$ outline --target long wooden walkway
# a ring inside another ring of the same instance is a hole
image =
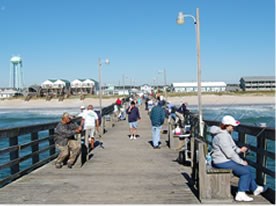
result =
[[[191,173],[191,169],[177,163],[178,152],[169,149],[166,144],[167,136],[163,135],[161,139],[161,149],[153,149],[150,143],[151,139],[151,130],[150,121],[145,111],[141,108],[142,119],[139,125],[139,133],[140,137],[136,140],[129,140],[128,135],[128,125],[127,121],[121,121],[116,123],[115,127],[109,129],[100,141],[103,141],[104,149],[99,146],[92,151],[92,156],[81,168],[78,163],[72,170],[65,167],[57,170],[52,162],[0,189],[0,204],[198,204],[200,203],[187,182]],[[260,195],[251,202],[246,203],[233,201],[232,203],[239,204],[271,204]]]
[[[52,163],[46,165],[26,176],[0,189],[0,204],[58,204],[62,203],[67,204],[142,204],[146,203],[151,204],[199,204],[198,200],[191,190],[188,185],[188,181],[185,177],[190,174],[190,168],[181,166],[175,161],[178,155],[178,153],[169,149],[166,144],[166,138],[164,135],[161,140],[161,149],[153,149],[150,143],[151,139],[150,121],[145,111],[141,108],[142,119],[139,125],[139,132],[140,137],[135,140],[129,140],[128,135],[128,126],[127,121],[121,121],[116,123],[115,127],[109,129],[102,139],[105,148],[97,147],[92,152],[93,156],[81,167],[76,166],[72,170],[65,167],[61,169],[56,169]]]

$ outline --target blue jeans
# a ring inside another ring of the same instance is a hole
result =
[[[152,138],[153,146],[155,147],[159,146],[160,137],[160,133],[162,126],[152,126]]]
[[[257,187],[257,185],[255,181],[251,172],[250,171],[249,166],[245,166],[237,163],[231,160],[229,161],[224,163],[214,164],[213,162],[213,166],[217,168],[230,169],[232,169],[234,175],[240,178],[239,180],[238,187],[238,191],[240,192],[251,191],[255,191],[255,190]]]

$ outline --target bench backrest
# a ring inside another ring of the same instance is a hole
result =
[[[201,140],[195,138],[196,161],[196,165],[193,166],[198,169],[196,172],[197,176],[197,187],[199,191],[199,198],[201,202],[207,202],[211,201],[215,202],[216,201],[231,202],[232,198],[231,196],[230,189],[231,170],[218,169],[206,166],[206,160],[205,158],[208,152],[208,144]]]

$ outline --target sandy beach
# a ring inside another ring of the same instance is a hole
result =
[[[32,108],[75,108],[79,107],[83,105],[86,106],[91,103],[95,107],[99,106],[99,98],[86,98],[85,100],[75,99],[66,99],[62,101],[58,101],[58,99],[52,99],[51,101],[47,101],[44,99],[32,99],[29,101],[24,101],[23,99],[1,100],[0,103],[0,109],[9,109]],[[202,95],[202,105],[241,105],[264,104],[275,104],[275,96],[257,96],[251,95],[253,96],[247,95],[242,96],[228,95]],[[179,96],[177,97],[169,97],[168,101],[172,102],[177,105],[183,102],[187,102],[191,106],[197,105],[198,101],[197,96]],[[107,106],[115,102],[117,98],[103,98],[102,103],[103,107]]]

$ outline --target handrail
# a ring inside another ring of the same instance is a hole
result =
[[[273,203],[275,202],[275,190],[274,186],[276,173],[275,172],[275,132],[275,128],[272,128],[240,124],[237,128],[236,126],[232,135],[234,140],[238,146],[247,146],[249,149],[249,155],[245,155],[244,157],[250,166],[255,170],[256,174],[256,180],[257,184],[261,185],[265,185],[268,187],[268,191],[264,194],[267,199]],[[200,136],[199,130],[198,119],[198,115],[188,112],[190,113],[185,114],[185,124],[191,125],[191,142],[192,142],[196,139],[206,142],[208,145],[208,149],[210,152],[212,141],[212,137],[208,130],[209,130],[209,127],[214,125],[219,126],[221,122],[209,120],[204,120],[204,124],[205,124],[203,136]],[[193,142],[190,144],[190,151],[191,157],[185,157],[187,161],[191,161],[192,173],[192,177],[195,184],[197,184],[196,176],[197,172],[196,164],[194,164],[195,158],[198,154],[193,148],[195,147]],[[169,122],[169,130],[172,130],[173,124]],[[271,184],[267,184],[268,180]],[[180,153],[186,150],[181,150]]]
[[[0,155],[8,160],[0,163],[0,188],[1,187],[22,176],[51,161],[57,157],[58,153],[55,148],[54,135],[54,131],[59,121],[54,121],[56,122],[26,126],[12,128],[0,129],[0,141],[5,142],[8,146],[0,149]],[[113,113],[114,104],[112,104],[102,109],[105,111],[104,116]],[[3,170],[10,170],[10,174],[5,175],[1,174]],[[78,117],[72,120],[75,122],[80,122],[82,118]],[[31,160],[31,165],[27,164],[24,161]],[[23,167],[23,162],[25,165]]]
[[[275,145],[275,130],[276,129],[272,128],[253,126],[242,124],[234,128],[234,132],[237,137],[236,144],[240,146],[245,145],[249,148],[251,153],[254,154],[249,156],[254,158],[254,160],[250,159],[246,156],[245,157],[251,167],[252,166],[256,171],[256,182],[261,185],[264,185],[266,182],[267,176],[269,176],[275,180],[275,170],[268,168],[267,163],[269,158],[275,162],[275,151],[269,151],[268,148],[269,141],[274,142],[271,144]],[[211,135],[208,133],[207,128],[213,125],[218,125],[221,123],[217,121],[204,120],[206,126],[205,131],[204,138],[209,145],[211,144]],[[249,143],[248,139],[249,135],[251,137],[251,141]],[[255,141],[256,145],[250,143]]]

